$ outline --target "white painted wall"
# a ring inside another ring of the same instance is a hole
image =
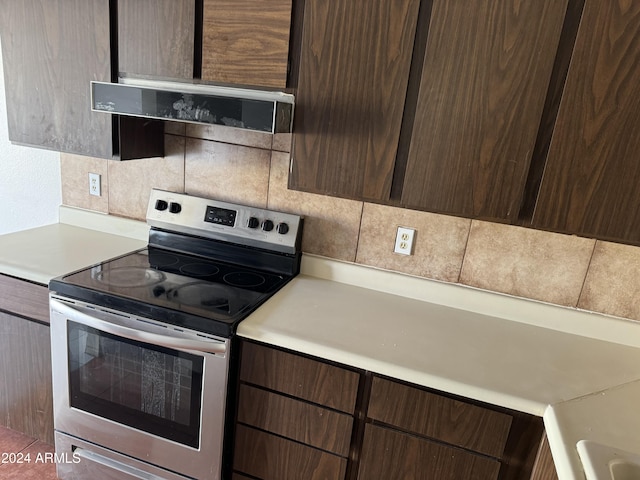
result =
[[[12,145],[8,138],[4,75],[2,68],[2,56],[0,51],[0,234],[8,233],[58,222],[58,208],[62,201],[61,192],[60,155],[56,152],[21,146]]]

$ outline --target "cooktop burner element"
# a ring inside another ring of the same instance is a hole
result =
[[[232,272],[225,275],[222,279],[228,284],[234,286],[250,288],[258,287],[264,284],[266,280],[265,280],[264,276],[255,273],[247,272]]]
[[[171,253],[156,253],[154,256],[154,263],[156,267],[165,267],[177,264],[179,260],[177,256]]]
[[[169,293],[177,301],[183,304],[195,306],[199,306],[205,308],[213,308],[226,311],[230,313],[232,300],[228,294],[224,289],[217,285],[208,283],[192,283],[177,288]]]
[[[163,281],[165,277],[161,272],[149,268],[134,266],[129,267],[118,267],[104,271],[100,271],[96,276],[97,281],[109,286],[130,288],[139,287],[146,287],[154,285]]]
[[[238,323],[276,292],[298,273],[301,255],[299,247],[303,221],[299,216],[157,190],[152,191],[146,220],[150,225],[149,247],[52,280],[49,288],[61,294],[142,316],[154,318],[208,333],[227,336],[232,335]],[[272,224],[281,228],[264,229],[260,226]]]
[[[219,272],[219,268],[213,265],[209,265],[197,263],[183,265],[180,269],[180,272],[186,275],[191,276],[197,277],[204,276],[209,276],[217,274]]]

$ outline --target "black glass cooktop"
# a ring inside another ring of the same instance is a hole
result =
[[[248,315],[287,282],[291,276],[277,274],[152,247],[147,248],[52,280],[49,288],[58,293],[99,305],[213,334],[228,336],[232,334],[237,323]]]

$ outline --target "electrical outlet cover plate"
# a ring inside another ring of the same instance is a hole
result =
[[[90,195],[101,196],[101,174],[89,173],[89,191]]]
[[[398,227],[395,244],[394,251],[396,253],[404,255],[412,255],[413,250],[413,246],[415,234],[415,229],[408,228],[404,227]]]

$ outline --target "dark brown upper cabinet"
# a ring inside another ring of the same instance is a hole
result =
[[[459,0],[433,0],[426,36],[426,44],[414,59],[418,83],[410,95],[406,122],[405,143],[398,158],[396,185],[400,188],[395,192],[402,206],[470,217],[512,221],[517,219],[565,16],[568,0],[544,0],[528,2],[505,0],[470,2]]]
[[[297,104],[289,186],[294,189],[466,217],[486,219],[640,245],[640,198],[636,192],[640,171],[640,99],[634,90],[640,82],[640,3],[620,0],[542,0],[534,3],[509,0],[470,2],[459,0],[386,0],[368,8],[358,1],[336,6],[325,0],[308,0],[305,5],[299,65]]]
[[[145,76],[191,80],[197,78],[214,83],[285,89],[287,85],[292,8],[292,0],[118,0],[118,43],[119,71],[122,76]]]
[[[416,0],[353,0],[337,2],[328,0],[307,0],[305,4],[296,103],[290,187],[299,190],[376,201],[388,201],[401,127],[420,1]]]
[[[292,14],[292,0],[204,0],[202,43],[202,79],[211,82],[283,89],[287,86],[287,79],[289,56],[289,44]]]
[[[110,81],[112,77],[109,0],[0,0],[0,25],[5,83],[9,138],[14,143],[89,156],[122,159],[161,155],[163,150],[162,122],[148,122],[132,119],[125,120],[105,114],[91,111],[90,94],[90,80]]]
[[[533,217],[534,227],[640,244],[640,197],[638,190],[640,175],[640,98],[637,91],[640,83],[640,3],[635,1],[609,0],[586,0],[551,142]]]
[[[118,58],[119,72],[120,76],[139,75],[185,79],[192,78],[194,73],[194,49],[196,10],[195,0],[119,0],[117,4]]]

